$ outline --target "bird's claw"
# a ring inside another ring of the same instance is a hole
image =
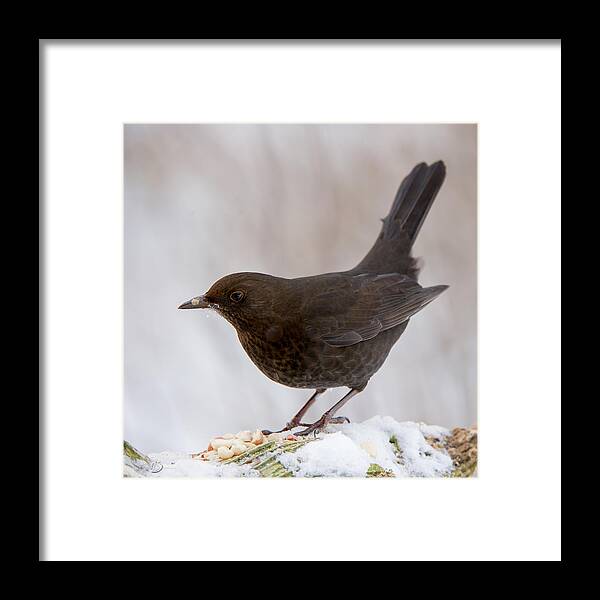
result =
[[[304,426],[304,425],[300,423],[296,423],[292,422],[288,422],[282,429],[277,431],[273,431],[266,429],[262,430],[262,434],[266,436],[270,435],[274,433],[284,433],[290,431],[296,427],[300,426]]]
[[[351,423],[350,419],[346,417],[342,416],[338,416],[340,417],[334,417],[330,419],[328,423],[331,424],[340,424]]]
[[[295,433],[296,436],[305,436],[310,434],[314,432],[315,436],[323,430],[327,425],[332,424],[337,424],[350,423],[350,420],[346,417],[341,416],[337,417],[329,417],[325,415],[313,424],[306,424],[300,423],[299,426],[304,426],[307,428],[299,432]]]
[[[306,429],[294,435],[303,436],[313,432],[317,435],[322,430],[329,424],[339,424],[350,423],[350,421],[347,417],[339,416],[329,418],[323,417],[316,422],[312,424],[291,421],[287,423],[285,427],[277,431],[273,431],[266,429],[262,430],[263,435],[267,436],[276,433],[285,433],[297,427],[305,427]]]
[[[262,432],[263,435],[270,435],[273,433],[282,433],[285,431],[287,431],[287,429],[281,429],[278,431],[272,431],[269,429],[263,429]]]
[[[315,436],[327,425],[325,423],[321,424],[319,421],[310,425],[305,429],[301,431],[293,434],[298,437],[303,437],[308,435],[313,432]]]

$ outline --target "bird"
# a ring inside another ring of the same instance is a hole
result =
[[[226,275],[214,283],[205,294],[196,296],[180,305],[178,309],[213,309],[234,327],[245,352],[262,373],[272,380],[289,387],[314,390],[309,399],[278,433],[304,427],[296,436],[316,435],[330,424],[349,422],[347,417],[335,416],[349,400],[364,390],[372,376],[380,369],[392,348],[406,329],[410,319],[447,289],[447,285],[421,286],[418,282],[420,264],[412,255],[412,247],[446,176],[445,163],[439,161],[429,165],[423,162],[416,165],[401,183],[375,243],[362,260],[350,270],[296,278],[283,278],[255,272],[243,272]],[[350,390],[314,423],[303,423],[304,416],[320,395],[328,389],[346,387]],[[275,433],[264,429],[265,434]]]

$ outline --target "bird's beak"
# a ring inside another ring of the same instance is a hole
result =
[[[211,305],[206,300],[204,296],[193,297],[190,301],[185,302],[178,307],[180,309],[190,309],[207,308]]]

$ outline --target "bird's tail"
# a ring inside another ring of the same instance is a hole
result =
[[[382,229],[374,245],[365,257],[352,271],[358,273],[381,273],[396,272],[406,274],[416,278],[418,274],[417,262],[411,256],[411,250],[422,225],[445,178],[446,170],[443,162],[439,161],[429,166],[424,163],[419,163],[401,183],[389,213],[383,220]]]

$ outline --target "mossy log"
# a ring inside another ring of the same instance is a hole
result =
[[[273,477],[293,477],[294,473],[287,470],[279,460],[282,454],[295,452],[307,444],[317,441],[313,436],[292,441],[286,440],[280,442],[272,441],[264,443],[237,456],[224,460],[210,462],[219,466],[234,465],[245,468],[244,474],[248,476]],[[453,470],[445,476],[454,477],[470,477],[476,475],[477,461],[477,433],[476,429],[456,428],[444,435],[425,437],[430,446],[447,454],[452,460]],[[163,466],[159,460],[153,459],[131,446],[128,442],[124,442],[124,477],[144,477],[156,475],[162,470]],[[395,477],[394,473],[373,462],[364,475],[370,478],[380,478]],[[394,435],[388,439],[400,464],[403,462],[402,449]],[[186,458],[191,459],[194,455],[190,455]]]
[[[125,440],[123,446],[123,473],[124,477],[129,477],[144,476],[151,474],[159,473],[163,468],[159,461],[153,461],[147,456],[135,448]]]

